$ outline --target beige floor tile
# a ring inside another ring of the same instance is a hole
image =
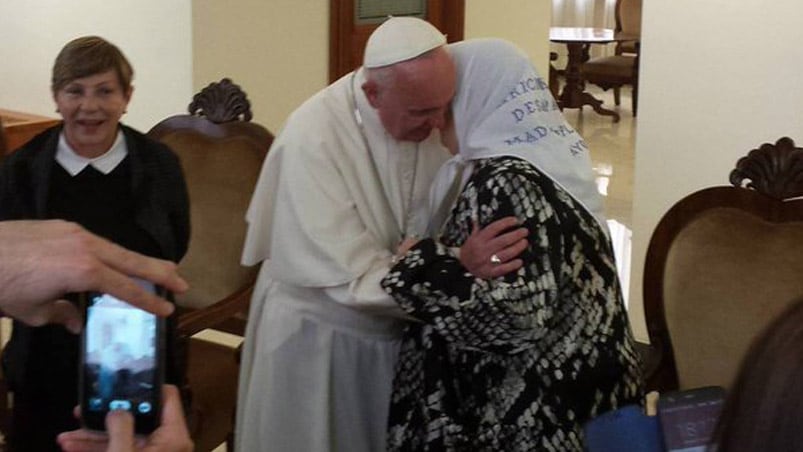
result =
[[[634,157],[636,122],[632,115],[630,92],[629,88],[622,89],[622,98],[620,107],[614,106],[612,91],[604,92],[590,85],[588,90],[604,102],[604,106],[618,111],[621,117],[619,123],[613,123],[612,117],[599,115],[587,106],[582,109],[565,109],[564,114],[567,119],[585,139],[590,149],[595,171],[598,176],[598,185],[606,188],[603,192],[607,217],[630,228],[632,224],[632,200]]]

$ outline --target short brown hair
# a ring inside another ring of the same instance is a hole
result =
[[[97,36],[87,36],[77,38],[67,43],[58,54],[55,60],[52,72],[51,89],[54,94],[73,80],[105,72],[111,69],[115,71],[121,86],[126,91],[130,88],[133,78],[133,70],[129,62],[120,50],[114,45],[104,39]]]

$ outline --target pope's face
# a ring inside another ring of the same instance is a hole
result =
[[[88,158],[100,156],[110,149],[116,138],[120,118],[124,114],[131,96],[132,88],[123,89],[114,70],[109,71],[73,80],[54,94],[54,99],[64,122],[63,131],[69,145],[78,154]]]
[[[419,142],[425,140],[435,128],[442,129],[446,123],[446,115],[455,92],[456,86],[455,74],[453,62],[445,51],[439,51],[436,56],[402,63],[396,68],[392,82],[381,85],[364,87],[368,100],[376,110],[386,131],[397,140]]]

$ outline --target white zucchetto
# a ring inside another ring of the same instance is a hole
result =
[[[413,17],[390,17],[375,30],[368,39],[365,50],[363,66],[367,68],[377,68],[394,64],[414,58],[436,48],[446,44],[446,37],[435,27],[424,20]]]

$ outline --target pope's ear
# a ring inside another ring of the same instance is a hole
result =
[[[368,80],[362,85],[362,89],[370,105],[374,108],[378,108],[379,91],[379,87],[376,81]]]

